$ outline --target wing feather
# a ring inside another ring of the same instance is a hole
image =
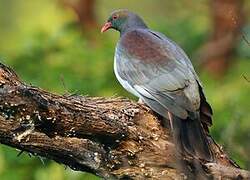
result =
[[[137,28],[136,37],[138,42],[138,38],[141,38],[139,42],[143,43],[137,45],[138,51],[149,51],[156,52],[149,48],[157,48],[158,53],[155,61],[150,53],[147,57],[145,53],[142,58],[138,52],[135,57],[129,50],[129,46],[126,48],[123,41],[125,41],[123,37],[120,40],[116,49],[116,53],[115,60],[117,64],[115,68],[121,79],[125,81],[138,93],[141,98],[155,103],[151,103],[152,109],[157,109],[160,111],[165,108],[177,116],[184,119],[188,116],[188,112],[196,112],[200,106],[200,98],[198,85],[197,81],[199,80],[189,59],[179,46],[161,34],[144,29],[138,30]],[[165,112],[157,113],[167,115]],[[147,47],[142,47],[144,43]],[[130,40],[131,44],[134,41]],[[157,103],[157,107],[154,107]]]

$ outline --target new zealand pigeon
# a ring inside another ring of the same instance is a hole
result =
[[[136,96],[154,111],[166,119],[170,120],[170,124],[173,131],[173,136],[177,147],[181,152],[196,158],[208,161],[213,161],[213,156],[206,135],[208,132],[208,127],[212,125],[212,110],[210,106],[207,102],[203,91],[201,83],[188,57],[182,49],[174,42],[161,33],[149,29],[142,19],[137,15],[127,10],[116,10],[111,15],[100,31],[104,32],[111,28],[120,32],[120,38],[117,44],[114,59],[114,71],[118,80],[125,89]]]

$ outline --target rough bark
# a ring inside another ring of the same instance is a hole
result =
[[[240,37],[242,36],[241,29],[244,23],[244,14],[243,10],[244,0],[210,0],[212,23],[212,27],[213,27],[211,36],[209,40],[202,48],[200,52],[203,67],[209,72],[213,75],[217,77],[224,75],[227,70],[232,64],[232,57],[234,54],[234,50]]]
[[[10,68],[0,64],[0,143],[44,157],[66,165],[75,170],[90,172],[104,178],[109,179],[194,179],[214,178],[219,179],[233,179],[250,178],[250,172],[242,170],[229,158],[219,145],[216,144],[211,137],[208,137],[214,153],[216,157],[215,163],[208,163],[189,157],[180,156],[175,150],[168,124],[163,125],[158,117],[150,110],[146,107],[126,99],[118,98],[106,98],[88,97],[69,95],[59,95],[53,94],[32,86],[24,84]]]

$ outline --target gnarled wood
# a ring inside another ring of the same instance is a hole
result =
[[[221,148],[208,136],[213,151],[216,155],[216,162],[208,164],[199,160],[195,160],[189,157],[179,157],[176,153],[168,125],[163,126],[160,119],[150,110],[146,107],[126,99],[116,98],[97,98],[69,95],[56,95],[32,86],[27,85],[20,81],[16,74],[9,68],[0,63],[0,143],[8,145],[64,164],[75,170],[90,172],[107,179],[180,179],[187,178],[191,179],[210,178],[250,178],[250,173],[239,168],[236,164],[232,162]]]

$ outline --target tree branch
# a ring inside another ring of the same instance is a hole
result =
[[[168,124],[164,126],[158,117],[150,110],[146,107],[126,99],[118,98],[104,98],[88,97],[69,95],[56,95],[32,86],[27,85],[20,81],[14,71],[0,63],[0,143],[47,158],[66,165],[75,170],[90,172],[107,179],[176,179],[204,177],[205,178],[250,178],[250,173],[239,168],[225,153],[220,146],[215,143],[211,137],[208,137],[213,151],[216,156],[216,162],[208,165],[204,162],[187,157],[179,157],[175,150]]]

